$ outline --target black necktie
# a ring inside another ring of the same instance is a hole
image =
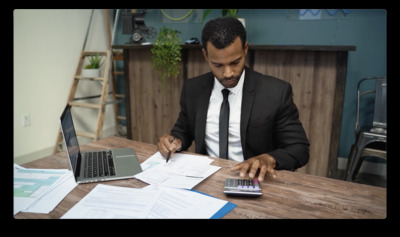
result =
[[[228,89],[224,89],[221,91],[223,95],[223,101],[221,105],[220,115],[219,126],[219,144],[220,152],[219,157],[228,159],[228,142],[229,122],[229,107],[228,96],[230,91]]]

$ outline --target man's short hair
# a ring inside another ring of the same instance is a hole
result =
[[[243,25],[237,18],[233,17],[221,17],[214,19],[207,22],[203,29],[202,34],[202,43],[203,47],[207,52],[207,42],[213,43],[211,44],[218,49],[222,49],[232,44],[234,40],[238,37],[240,37],[243,49],[246,41],[246,31]]]

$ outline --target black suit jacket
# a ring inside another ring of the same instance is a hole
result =
[[[293,102],[292,95],[292,88],[290,83],[270,76],[263,75],[246,67],[245,79],[243,87],[242,105],[240,131],[243,154],[245,159],[265,153],[267,153],[274,157],[277,162],[277,169],[281,169],[294,170],[306,164],[309,159],[309,143],[303,127],[298,117],[298,110]],[[185,81],[182,89],[180,102],[181,110],[176,123],[171,132],[172,135],[182,140],[182,150],[186,150],[195,140],[195,152],[201,154],[207,154],[205,146],[205,138],[206,120],[209,102],[214,82],[214,75],[210,72]]]

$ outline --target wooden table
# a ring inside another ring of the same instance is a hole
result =
[[[258,198],[228,197],[222,191],[225,179],[229,177],[238,177],[238,172],[231,172],[230,169],[236,162],[218,158],[214,158],[213,164],[222,167],[221,169],[193,188],[194,189],[231,202],[237,205],[233,210],[223,217],[228,219],[237,218],[280,218],[311,219],[317,218],[332,219],[381,219],[386,218],[387,212],[386,197],[388,191],[384,188],[349,182],[295,172],[285,171],[277,171],[277,179],[267,178],[262,184],[263,196]],[[80,184],[64,198],[56,208],[48,214],[26,213],[19,213],[13,217],[19,219],[42,218],[59,218],[77,203],[95,187],[97,183]],[[81,147],[82,150],[128,147],[135,148],[140,164],[157,151],[157,146],[117,137],[109,137],[104,139]],[[27,168],[70,168],[65,151],[21,165]],[[128,179],[116,181],[103,182],[102,184],[139,188],[149,185],[137,179]]]

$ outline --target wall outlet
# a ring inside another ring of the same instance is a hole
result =
[[[25,127],[29,126],[31,125],[30,114],[28,113],[23,113],[22,116],[22,126]]]

